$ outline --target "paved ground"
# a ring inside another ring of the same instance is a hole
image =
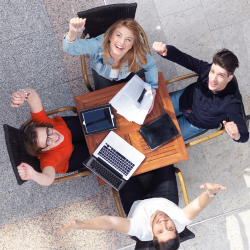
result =
[[[91,0],[38,0],[34,1],[0,0],[0,19],[2,35],[0,39],[0,51],[1,55],[0,68],[0,96],[2,101],[0,113],[0,123],[19,127],[29,116],[27,105],[17,110],[10,107],[10,97],[12,92],[24,87],[33,87],[39,92],[46,110],[74,104],[72,96],[87,92],[82,76],[79,57],[67,55],[62,50],[62,37],[67,31],[69,19],[79,11],[102,5],[123,2],[134,2],[129,0],[115,1]],[[0,217],[0,249],[12,250],[43,249],[117,249],[128,246],[126,249],[133,249],[133,241],[126,236],[117,233],[100,231],[70,232],[63,236],[55,237],[56,230],[73,218],[84,219],[103,214],[117,215],[110,187],[99,188],[94,175],[42,188],[32,181],[18,187],[13,174],[5,145],[3,130],[0,127],[0,164],[2,171],[0,178],[0,198],[1,202]],[[250,114],[250,93],[248,75],[250,71],[249,61],[250,55],[250,0],[219,0],[138,0],[136,19],[144,29],[148,37],[150,45],[156,40],[171,44],[200,59],[210,61],[214,52],[218,49],[225,47],[235,52],[240,62],[240,68],[235,70],[247,114]],[[229,189],[219,194],[215,200],[193,223],[189,228],[196,234],[196,238],[182,244],[180,249],[218,249],[222,250],[235,249],[250,249],[250,211],[249,206],[250,170],[248,159],[250,143],[239,144],[232,141],[226,133],[218,138],[187,150],[191,159],[176,165],[184,174],[190,200],[195,199],[201,192],[198,187],[205,182],[209,181],[223,184]],[[163,72],[166,79],[185,74],[190,71],[165,60],[153,53],[159,70]],[[171,91],[182,88],[188,82],[181,82],[167,88]],[[185,205],[180,191],[180,206]]]

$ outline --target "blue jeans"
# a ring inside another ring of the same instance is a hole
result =
[[[177,206],[179,202],[178,191],[175,172],[173,165],[169,165],[158,169],[135,176],[132,176],[121,189],[119,192],[123,208],[127,216],[134,202],[138,200],[142,200],[152,198],[165,198],[173,202],[174,202]],[[147,176],[152,175],[152,179],[151,179],[146,188],[141,182],[139,177],[143,175],[147,180]]]
[[[181,90],[170,96],[174,109],[176,116],[180,116],[178,119],[178,123],[183,137],[184,141],[192,136],[193,136],[205,130],[206,129],[198,128],[189,123],[186,118],[189,114],[185,112],[182,112],[179,107],[179,101],[180,97],[184,91],[185,89],[185,88]]]

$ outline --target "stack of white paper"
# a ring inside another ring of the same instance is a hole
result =
[[[109,103],[117,110],[117,113],[125,117],[128,121],[138,123],[136,124],[142,125],[147,115],[151,105],[153,98],[150,84],[146,83],[139,77],[136,74],[114,97]]]

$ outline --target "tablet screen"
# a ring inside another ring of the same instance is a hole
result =
[[[149,143],[151,148],[155,148],[161,145],[174,137],[179,134],[173,123],[167,114],[158,119],[157,121],[153,122],[148,126],[142,129]]]
[[[102,108],[95,110],[91,111],[82,113],[86,126],[86,132],[89,133],[101,130],[106,130],[111,129],[114,127],[112,121],[110,109],[109,107],[104,107],[106,108]]]

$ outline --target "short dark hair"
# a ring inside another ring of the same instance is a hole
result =
[[[53,128],[53,125],[49,123],[44,123],[46,124],[32,124],[28,126],[27,127],[24,133],[24,142],[25,148],[28,154],[33,155],[31,156],[36,156],[40,153],[43,148],[40,148],[37,143],[37,133],[35,129],[39,127],[49,127]]]
[[[213,64],[219,65],[220,67],[224,68],[227,72],[228,76],[233,75],[236,68],[239,67],[239,63],[238,59],[233,52],[232,52],[227,49],[220,49],[213,57]]]
[[[180,240],[179,235],[177,230],[174,232],[176,233],[176,237],[173,239],[168,240],[165,242],[159,243],[157,238],[154,235],[153,241],[153,245],[156,250],[175,250],[179,248],[180,246]]]

